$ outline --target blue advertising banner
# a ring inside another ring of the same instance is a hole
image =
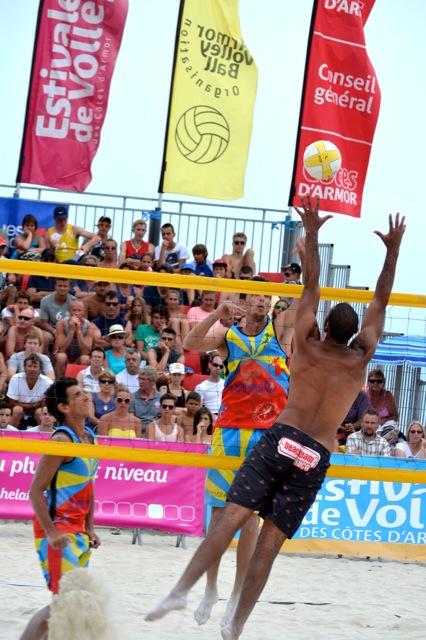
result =
[[[337,545],[334,552],[338,553],[356,549],[355,543],[380,543],[400,545],[426,545],[426,485],[418,483],[398,482],[327,477],[315,502],[307,514],[292,541],[309,541],[310,550],[326,550],[333,552],[333,545],[312,545],[312,541],[333,541],[350,544],[341,546]],[[426,470],[426,460],[407,460],[401,459],[332,455],[332,465],[346,464],[381,469],[399,469],[412,470],[414,479],[417,470]],[[382,550],[376,550],[375,555],[389,555]],[[426,546],[422,553],[426,556]],[[403,554],[398,557],[408,557]],[[301,547],[296,544],[298,551]]]
[[[53,217],[54,208],[60,204],[66,208],[68,207],[61,203],[47,202],[43,202],[36,200],[17,198],[10,198],[0,197],[0,229],[6,232],[10,243],[16,235],[22,234],[22,220],[25,215],[30,214],[34,215],[38,222],[38,232],[41,234],[54,224]]]

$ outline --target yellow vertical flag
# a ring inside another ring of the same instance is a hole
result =
[[[218,199],[235,200],[244,194],[244,178],[250,142],[254,107],[257,85],[257,67],[242,38],[238,10],[238,0],[182,0],[178,27],[162,177],[160,183],[160,192],[175,193]]]

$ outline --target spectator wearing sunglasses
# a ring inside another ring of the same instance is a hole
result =
[[[300,280],[302,269],[299,264],[294,262],[289,264],[284,268],[283,273],[285,283],[289,283],[300,284]]]
[[[99,377],[99,383],[100,391],[91,393],[92,404],[87,421],[88,426],[92,425],[96,431],[104,414],[111,413],[115,408],[115,400],[114,395],[116,379],[114,372],[105,369]]]
[[[178,425],[175,413],[176,398],[173,394],[165,393],[160,397],[160,418],[151,422],[147,427],[146,432],[147,439],[165,442],[184,442],[184,429]]]
[[[396,444],[394,452],[395,457],[415,458],[426,459],[426,439],[425,430],[422,424],[418,421],[412,421],[408,427],[407,432],[407,441],[399,442]]]
[[[367,396],[370,408],[376,410],[380,417],[380,421],[378,433],[384,437],[391,445],[397,443],[399,432],[398,424],[399,416],[398,409],[393,395],[390,391],[385,389],[385,379],[384,372],[380,369],[374,369],[369,371],[368,376],[368,383]]]
[[[148,365],[139,369],[138,379],[139,381],[139,387],[138,391],[132,394],[131,402],[129,408],[129,412],[133,413],[141,420],[143,438],[148,424],[160,417],[160,401],[162,394],[157,391],[156,384],[158,377],[158,371],[153,367]]]
[[[27,291],[31,296],[33,302],[33,306],[39,308],[41,300],[52,293],[55,287],[55,278],[51,276],[31,275],[28,281]],[[41,255],[41,262],[46,263],[55,263],[56,261],[55,253],[50,249],[45,249]]]
[[[123,333],[128,333],[124,341],[126,346],[131,346],[132,334],[131,322],[120,318],[120,312],[121,308],[120,303],[120,299],[117,293],[113,291],[106,291],[104,298],[104,302],[103,306],[104,310],[102,315],[92,321],[99,329],[101,333],[101,338],[97,338],[94,343],[98,346],[101,346],[108,349],[111,345],[107,337],[114,325],[121,325]]]
[[[115,404],[116,408],[111,412],[102,416],[100,420],[97,434],[103,436],[129,438],[133,439],[142,437],[141,426],[141,422],[133,413],[129,413],[129,408],[131,401],[131,393],[127,385],[119,384],[116,389],[114,394]]]
[[[126,366],[125,360],[127,349],[125,345],[125,340],[129,337],[129,333],[123,330],[122,325],[118,324],[112,325],[109,333],[105,337],[110,346],[105,355],[108,365],[108,369],[114,372],[116,375],[125,370]]]
[[[184,364],[184,354],[176,349],[176,331],[170,327],[166,327],[162,329],[158,343],[158,345],[148,350],[147,355],[148,364],[155,367],[159,373],[167,370],[171,364],[178,363]]]
[[[221,377],[224,367],[221,356],[219,354],[211,356],[209,364],[209,378],[196,386],[195,391],[200,394],[204,406],[208,408],[215,417],[218,414],[222,399],[222,393],[224,386],[224,381]]]
[[[43,346],[44,342],[44,333],[39,328],[35,326],[36,319],[34,309],[31,307],[26,307],[20,311],[17,317],[18,321],[16,325],[12,326],[8,332],[5,343],[5,355],[7,360],[16,354],[25,350],[25,345],[26,337],[30,334],[36,333]]]
[[[271,316],[273,321],[282,313],[286,311],[289,307],[290,306],[287,300],[285,299],[280,299],[282,298],[278,299],[273,308],[272,314]]]
[[[256,272],[256,266],[254,260],[254,251],[250,248],[246,250],[247,240],[246,234],[242,232],[236,232],[233,236],[233,250],[231,254],[224,254],[222,259],[227,262],[228,268],[228,277],[236,278],[239,273],[242,266],[250,266],[255,274]]]

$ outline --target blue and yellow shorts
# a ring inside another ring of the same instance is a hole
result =
[[[245,457],[249,454],[265,432],[265,429],[250,429],[228,428],[215,427],[212,440],[211,451],[212,455]],[[208,469],[206,479],[206,503],[214,507],[225,507],[227,494],[238,470],[218,469]]]
[[[67,533],[69,539],[69,543],[64,549],[56,550],[49,545],[46,537],[39,538],[35,538],[35,545],[42,569],[48,588],[54,593],[58,593],[59,587],[59,582],[62,575],[76,568],[84,568],[88,566],[91,554],[90,539],[88,535],[83,533]]]

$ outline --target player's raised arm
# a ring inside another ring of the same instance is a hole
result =
[[[303,210],[295,208],[301,217],[306,234],[304,245],[304,289],[297,310],[295,325],[296,339],[298,335],[301,337],[310,333],[313,329],[317,327],[316,318],[316,313],[320,297],[319,277],[320,271],[320,260],[318,246],[318,232],[321,227],[331,216],[320,217],[318,213],[319,207],[319,200],[318,198],[313,206],[309,195],[306,200],[302,199]]]
[[[404,215],[400,221],[399,216],[398,212],[393,220],[392,215],[389,215],[389,230],[386,235],[378,231],[373,232],[381,238],[387,249],[384,264],[378,279],[374,295],[365,315],[360,334],[358,340],[362,338],[364,348],[374,350],[380,337],[382,330],[385,316],[385,312],[392,289],[401,242],[406,228]]]

